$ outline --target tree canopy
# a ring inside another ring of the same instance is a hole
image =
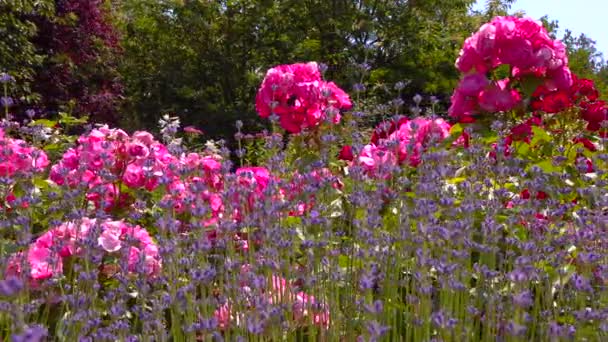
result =
[[[24,108],[36,105],[42,111],[72,110],[77,115],[90,115],[97,121],[120,121],[129,129],[154,128],[160,116],[167,113],[179,116],[183,123],[203,128],[212,137],[230,137],[234,121],[238,118],[253,128],[263,125],[256,117],[253,98],[266,70],[275,65],[306,61],[317,61],[327,66],[326,75],[347,91],[362,90],[358,83],[366,84],[365,95],[380,104],[394,98],[393,83],[402,82],[408,86],[399,92],[407,109],[415,93],[435,95],[441,108],[449,107],[449,96],[458,81],[454,61],[465,38],[491,16],[508,14],[513,0],[488,0],[485,11],[471,11],[474,0],[389,1],[385,0],[165,0],[151,1],[129,0],[19,0],[7,0],[0,4],[0,32],[4,33],[0,46],[0,69],[14,76],[19,86],[12,91],[23,95],[20,102]],[[593,79],[601,91],[608,85],[608,66],[591,38],[585,35],[577,37],[567,30],[563,39],[568,47],[572,70],[580,76]],[[554,34],[558,23],[543,17],[544,24]]]

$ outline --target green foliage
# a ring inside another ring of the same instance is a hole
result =
[[[289,0],[273,1],[251,0],[217,1],[164,1],[146,2],[131,0],[122,2],[120,21],[123,32],[124,55],[122,69],[128,100],[126,117],[130,126],[151,128],[161,113],[172,112],[179,115],[184,123],[206,127],[209,134],[226,138],[228,129],[237,117],[253,128],[259,125],[253,104],[256,90],[267,69],[278,64],[314,60],[328,64],[326,78],[334,80],[347,91],[355,83],[360,82],[360,75],[354,65],[365,62],[371,67],[371,83],[376,84],[391,84],[406,79],[412,81],[405,98],[419,92],[431,92],[448,98],[458,77],[452,64],[462,42],[474,28],[477,22],[467,14],[473,0],[405,2],[381,1],[310,1]]]
[[[44,61],[45,56],[38,51],[32,41],[37,32],[37,28],[32,18],[36,16],[48,17],[52,15],[54,7],[54,1],[48,0],[5,0],[0,3],[0,38],[0,71],[8,73],[16,79],[17,88],[12,89],[15,94],[26,94],[21,99],[30,102],[35,101],[37,97],[29,95],[31,91],[31,82],[35,74],[35,68],[39,66]]]
[[[605,97],[608,92],[608,64],[604,59],[603,55],[595,46],[596,42],[586,35],[582,34],[577,37],[573,35],[570,30],[566,30],[563,39],[568,51],[569,63],[570,69],[581,78],[585,78],[592,79],[595,83],[596,87],[601,95]]]

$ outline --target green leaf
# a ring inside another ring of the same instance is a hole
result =
[[[59,115],[60,116],[59,123],[67,125],[73,125],[86,124],[88,121],[88,117],[77,118],[63,112],[60,112]]]
[[[46,119],[38,119],[40,120],[36,120],[30,123],[30,126],[42,126],[50,128],[54,128],[57,123],[57,121],[50,120]]]
[[[530,144],[533,146],[538,144],[540,141],[548,142],[552,141],[552,137],[543,129],[540,127],[536,126],[532,126],[533,137]]]
[[[464,177],[456,177],[447,180],[447,183],[452,184],[457,184],[462,182],[466,180],[468,178]]]
[[[522,91],[526,96],[527,97],[531,97],[534,92],[538,88],[539,84],[540,86],[543,82],[544,81],[536,77],[530,76],[528,76],[523,78],[521,82],[521,87]]]
[[[464,127],[459,123],[455,124],[450,128],[450,136],[454,135],[459,136],[464,131]]]
[[[62,148],[61,145],[57,144],[49,144],[47,145],[46,145],[42,148],[46,151],[53,151],[60,150]]]
[[[560,171],[560,168],[554,165],[553,164],[552,160],[544,160],[538,163],[532,165],[541,168],[542,171],[546,173],[551,173]]]
[[[519,142],[515,144],[515,148],[518,155],[523,157],[528,155],[530,151],[530,145],[524,142]]]
[[[34,184],[37,188],[42,189],[46,189],[50,187],[51,185],[49,180],[40,178],[34,178],[33,181]]]

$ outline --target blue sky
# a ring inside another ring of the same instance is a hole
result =
[[[511,8],[511,11],[517,11],[522,10],[529,16],[537,19],[547,14],[551,20],[558,20],[560,33],[557,36],[561,38],[565,29],[570,29],[577,37],[580,33],[584,33],[592,39],[596,41],[596,46],[604,55],[608,60],[608,0],[517,0]],[[478,0],[475,9],[483,8],[486,2],[485,0]]]

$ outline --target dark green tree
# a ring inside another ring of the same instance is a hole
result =
[[[230,136],[228,128],[238,117],[252,125],[257,123],[254,107],[255,92],[267,69],[278,64],[314,60],[327,64],[326,78],[334,80],[347,91],[359,80],[355,65],[365,63],[371,68],[368,81],[373,84],[394,83],[401,80],[411,80],[411,88],[405,92],[405,98],[419,92],[430,92],[448,97],[458,77],[453,65],[462,41],[477,27],[468,12],[473,0],[388,1],[384,0],[306,0],[150,1],[124,0],[120,10],[125,54],[121,64],[121,72],[125,80],[128,104],[125,110],[131,126],[154,126],[161,113],[169,112],[179,115],[184,123],[197,125],[213,135]]]
[[[0,46],[0,72],[6,72],[15,78],[16,83],[12,90],[13,95],[18,95],[23,102],[32,103],[39,98],[31,93],[31,83],[36,73],[36,68],[42,64],[45,58],[45,54],[37,49],[32,40],[36,36],[38,29],[33,19],[41,17],[50,18],[54,11],[54,1],[50,0],[2,0],[0,4]]]

